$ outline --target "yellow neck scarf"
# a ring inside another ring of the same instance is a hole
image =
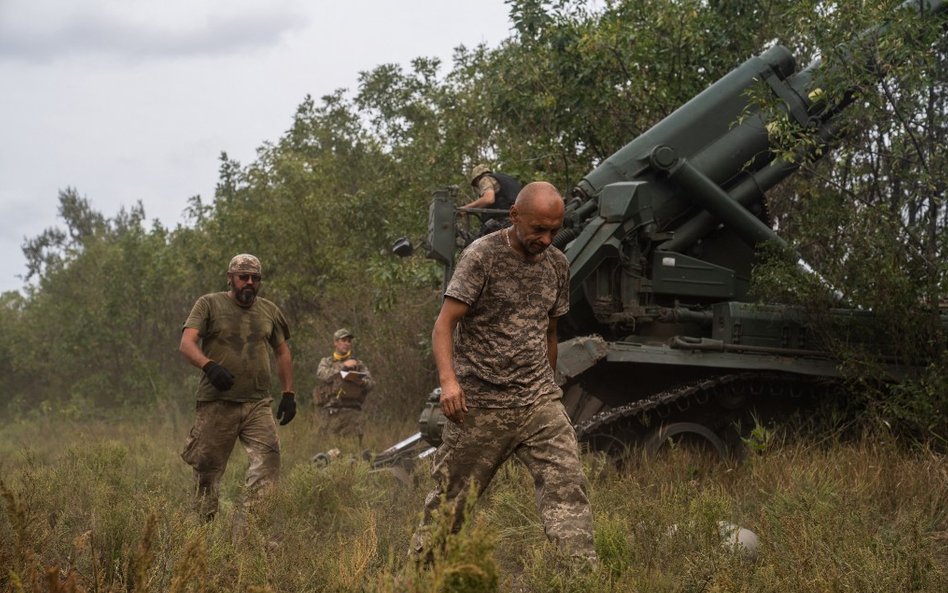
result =
[[[351,350],[343,354],[340,354],[334,351],[333,354],[333,360],[335,361],[339,361],[344,360],[350,357],[351,355]]]

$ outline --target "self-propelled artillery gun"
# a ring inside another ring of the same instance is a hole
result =
[[[789,50],[777,45],[746,61],[597,166],[578,182],[567,201],[565,225],[553,242],[571,262],[571,310],[561,321],[557,379],[564,391],[564,402],[581,440],[600,447],[637,442],[655,448],[672,436],[693,437],[725,454],[737,425],[795,408],[800,401],[815,397],[841,377],[837,362],[803,311],[788,307],[747,302],[753,268],[764,243],[788,253],[789,247],[768,222],[765,210],[765,194],[797,170],[801,161],[818,158],[840,136],[839,116],[853,99],[854,93],[837,93],[835,102],[820,91],[826,74],[819,60],[800,70]],[[427,256],[444,265],[446,280],[453,270],[458,248],[456,189],[435,191],[429,213]],[[809,151],[791,162],[780,157],[772,139],[773,118],[758,107],[762,89],[782,106],[778,113],[816,138]],[[391,461],[422,441],[437,445],[444,420],[437,407],[436,389],[420,419],[421,432],[378,456],[380,463]],[[850,307],[841,294],[837,306],[828,316],[841,330],[872,339],[873,313]],[[944,18],[944,1],[908,0],[898,10],[917,10],[931,18]],[[862,44],[885,34],[888,24],[864,33]],[[893,377],[905,370],[893,364]]]

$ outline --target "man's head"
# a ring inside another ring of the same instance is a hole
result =
[[[533,182],[526,185],[518,195],[510,211],[512,226],[511,237],[528,258],[540,254],[547,249],[563,223],[565,208],[563,198],[555,186],[546,182]]]
[[[491,169],[485,164],[478,164],[472,169],[470,177],[470,182],[472,186],[477,187],[478,181],[486,174],[492,173]]]
[[[238,254],[232,258],[228,266],[227,275],[227,281],[239,305],[246,307],[252,306],[262,281],[262,267],[258,258],[249,254]]]
[[[333,333],[334,343],[334,348],[337,354],[346,354],[350,352],[353,341],[353,335],[347,328],[342,328]]]

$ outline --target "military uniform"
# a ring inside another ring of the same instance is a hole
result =
[[[477,195],[481,196],[488,191],[494,191],[496,195],[501,189],[499,182],[492,174],[488,173],[481,176],[476,183]]]
[[[444,498],[454,512],[454,530],[459,529],[463,519],[464,499],[472,483],[480,496],[501,464],[512,455],[517,457],[532,475],[537,489],[537,501],[546,534],[567,555],[595,562],[592,519],[575,433],[563,406],[547,353],[547,330],[551,320],[568,312],[569,268],[564,254],[551,247],[529,262],[507,244],[503,230],[474,241],[463,253],[445,295],[469,305],[469,311],[459,322],[454,343],[454,368],[469,409],[461,425],[448,421],[442,436],[443,442],[435,454],[432,473],[437,485],[426,497],[424,517],[413,538],[413,552],[420,555],[429,547],[428,532],[431,519]]]
[[[376,384],[367,367],[360,360],[354,370],[360,374],[358,382],[348,381],[343,378],[344,362],[353,359],[350,353],[343,355],[333,354],[320,360],[317,372],[318,383],[313,392],[313,401],[319,407],[320,431],[337,436],[354,436],[361,440],[364,433],[363,407],[368,394]]]
[[[277,480],[280,467],[280,443],[271,409],[270,382],[271,378],[269,348],[276,349],[290,338],[287,320],[276,304],[257,297],[249,307],[242,307],[224,291],[199,297],[182,328],[196,329],[201,340],[201,349],[206,356],[230,371],[233,376],[233,385],[224,391],[217,390],[207,375],[203,375],[197,390],[196,416],[181,457],[193,467],[196,485],[197,511],[206,519],[213,518],[218,508],[220,482],[235,443],[239,439],[250,459],[245,479],[250,501],[266,487]]]
[[[497,214],[481,213],[480,217],[483,224],[479,235],[483,236],[510,225],[510,221],[506,213],[514,203],[517,196],[522,187],[521,183],[515,178],[504,173],[490,171],[485,166],[480,166],[484,172],[474,179],[472,184],[476,189],[478,197],[482,196],[488,191],[494,191],[494,203],[487,208],[504,211],[504,214]]]
[[[245,480],[248,491],[254,492],[275,481],[280,473],[280,443],[270,406],[270,357],[267,346],[275,348],[290,338],[289,325],[276,304],[258,297],[249,308],[240,307],[225,291],[202,296],[195,304],[183,326],[199,329],[203,348],[206,355],[234,373],[234,386],[225,392],[218,391],[204,375],[198,387],[196,417],[181,457],[194,468],[199,498],[199,512],[208,519],[216,513],[221,480],[235,442],[239,439],[251,460]]]

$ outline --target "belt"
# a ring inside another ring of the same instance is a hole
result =
[[[355,406],[326,406],[323,408],[327,414],[332,415],[341,411],[342,410],[352,410],[361,411],[361,407]]]

